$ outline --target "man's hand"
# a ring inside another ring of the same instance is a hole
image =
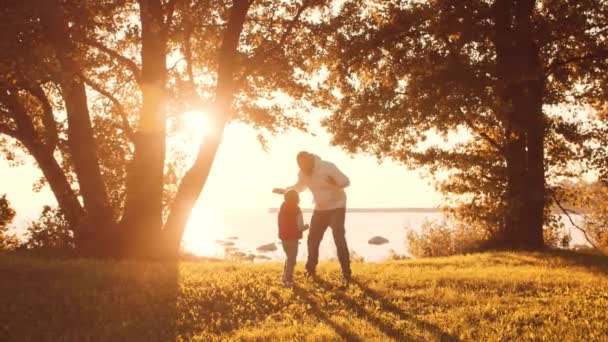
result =
[[[326,182],[330,184],[330,185],[337,186],[338,186],[338,184],[335,179],[331,176],[327,176],[326,178]]]
[[[285,193],[285,189],[281,188],[275,188],[271,191],[275,194],[279,194],[281,195]]]

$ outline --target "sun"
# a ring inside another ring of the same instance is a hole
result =
[[[182,113],[178,119],[178,131],[182,134],[184,139],[195,142],[199,142],[211,132],[212,120],[208,112],[201,110],[190,110]]]
[[[223,246],[217,242],[225,239],[225,224],[222,213],[218,209],[195,207],[191,214],[184,233],[182,243],[185,250],[199,256],[219,257],[223,256],[224,252]]]

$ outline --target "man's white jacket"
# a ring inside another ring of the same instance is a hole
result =
[[[331,210],[346,207],[346,195],[344,189],[350,185],[350,179],[339,170],[336,165],[330,162],[322,160],[319,156],[313,155],[314,159],[314,166],[311,175],[306,175],[301,170],[298,174],[298,182],[290,188],[300,192],[308,188],[312,192],[315,205],[315,210]],[[336,181],[336,185],[331,184],[328,180],[329,177]]]

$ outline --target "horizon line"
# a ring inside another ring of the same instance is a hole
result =
[[[437,207],[382,207],[374,208],[372,207],[368,208],[356,207],[354,208],[347,208],[345,212],[360,212],[371,213],[402,212],[442,212],[441,208]],[[309,213],[313,212],[315,210],[312,208],[301,208],[302,212]],[[275,213],[279,211],[279,208],[272,207],[267,210],[271,213]]]

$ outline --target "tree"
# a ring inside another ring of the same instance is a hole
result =
[[[226,1],[149,0],[109,2],[103,0],[86,2],[70,1],[39,2],[33,0],[8,2],[3,18],[15,28],[7,33],[6,48],[0,65],[10,81],[3,84],[2,113],[2,132],[16,141],[35,157],[58,201],[60,208],[75,233],[77,247],[83,255],[176,256],[188,216],[206,181],[225,126],[233,120],[246,121],[258,127],[262,134],[272,133],[291,127],[304,128],[298,112],[287,114],[288,108],[301,108],[311,102],[313,92],[302,76],[310,67],[303,58],[303,51],[313,49],[309,36],[312,23],[302,13],[318,4],[312,1],[295,2],[234,0]],[[171,159],[167,160],[166,139],[168,134],[167,121],[177,118],[186,109],[203,107],[207,103],[212,103],[214,121],[213,134],[203,143],[193,165],[183,176],[177,188],[166,179],[179,180],[184,166]],[[277,103],[277,93],[291,97],[289,103]],[[64,121],[59,113],[62,108],[68,114]],[[43,93],[30,91],[33,86],[43,89]],[[178,60],[172,67],[167,66],[168,60]],[[29,58],[29,51],[39,52]],[[45,120],[38,120],[41,112]]]
[[[605,22],[608,7],[601,1],[462,1],[437,0],[424,3],[395,1],[378,3],[367,11],[358,10],[368,2],[357,1],[346,4],[343,10],[326,28],[334,39],[326,39],[327,68],[333,71],[324,92],[327,103],[334,104],[333,115],[324,123],[334,135],[334,142],[352,152],[363,151],[398,160],[413,168],[423,168],[436,178],[438,189],[448,196],[448,206],[457,219],[487,228],[499,246],[511,248],[538,248],[543,246],[542,229],[552,205],[546,192],[561,176],[570,176],[567,164],[575,165],[581,154],[581,141],[586,140],[583,130],[587,118],[580,114],[572,120],[562,113],[552,114],[551,108],[579,104],[606,105],[606,94],[593,86],[605,80],[607,67]],[[437,144],[437,137],[450,141],[449,146]]]
[[[8,3],[2,13],[2,20],[8,24],[6,29],[2,31],[2,40],[0,71],[3,76],[0,86],[0,133],[16,141],[32,155],[54,193],[59,204],[73,223],[78,225],[82,216],[83,209],[69,183],[68,179],[54,153],[60,145],[61,130],[58,126],[54,109],[48,96],[49,88],[45,88],[43,84],[50,77],[49,72],[52,68],[43,55],[49,53],[48,45],[40,45],[40,28],[29,25],[18,25],[10,18],[19,17],[25,23],[32,21],[30,6],[19,6],[20,2]],[[4,140],[3,145],[7,156],[12,160],[11,141]]]
[[[48,39],[60,73],[56,77],[63,99],[67,116],[67,142],[82,198],[87,220],[80,230],[88,229],[79,236],[85,248],[90,250],[101,249],[92,253],[105,253],[106,245],[110,242],[99,243],[100,234],[113,228],[112,212],[101,172],[97,144],[94,135],[91,116],[89,110],[84,78],[80,77],[83,71],[77,56],[80,52],[72,37],[80,30],[70,30],[70,19],[66,13],[69,9],[64,7],[61,0],[44,1],[45,6],[40,6],[39,16],[41,24],[41,28],[46,33],[42,36]]]

